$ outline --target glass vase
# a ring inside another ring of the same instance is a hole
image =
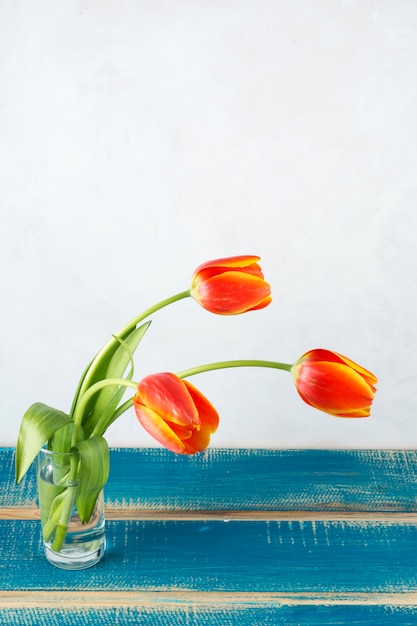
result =
[[[69,481],[69,475],[71,454],[42,449],[38,456],[38,466],[37,477],[39,506],[42,529],[43,546],[47,560],[55,566],[63,569],[74,570],[84,569],[95,565],[103,556],[106,550],[104,504],[103,490],[99,494],[90,519],[84,523],[80,520],[76,505],[77,487],[77,481]],[[68,526],[67,532],[57,531],[57,520]],[[59,532],[64,536],[64,540],[58,538]]]

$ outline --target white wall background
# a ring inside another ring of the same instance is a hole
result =
[[[371,418],[363,420],[336,419],[302,404],[287,372],[247,369],[208,373],[191,379],[216,405],[223,419],[212,446],[396,448],[417,446],[417,249],[417,2],[400,0],[198,0],[2,0],[0,4],[0,262],[1,266],[0,445],[15,445],[22,413],[37,399],[67,411],[81,371],[105,340],[148,305],[188,287],[193,269],[207,259],[238,254],[259,254],[275,300],[267,310],[236,317],[215,317],[189,299],[158,313],[138,352],[136,378],[160,370],[178,371],[192,365],[230,358],[260,358],[292,362],[308,349],[322,347],[340,351],[376,373],[380,380]],[[129,411],[108,431],[109,445],[154,445]]]

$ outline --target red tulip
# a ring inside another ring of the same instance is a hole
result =
[[[138,420],[148,433],[165,447],[175,453],[182,454],[192,454],[204,450],[209,444],[211,434],[215,432],[218,426],[219,418],[217,411],[203,394],[189,382],[181,379],[171,373],[165,372],[147,376],[139,382],[137,392],[134,398],[134,406]]]
[[[270,286],[265,280],[258,262],[261,258],[257,256],[237,256],[207,262],[199,266],[193,274],[190,292],[193,298],[204,308],[213,313],[225,315],[239,314],[252,310],[261,309],[267,306],[272,300]]]
[[[306,353],[293,365],[291,370],[298,393],[307,404],[332,415],[342,417],[369,417],[371,405],[376,391],[377,379],[375,375],[349,359],[335,352],[322,349],[315,349]]]

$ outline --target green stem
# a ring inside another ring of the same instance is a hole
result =
[[[287,371],[291,371],[292,364],[288,364],[279,362],[262,360],[256,360],[247,359],[243,360],[231,360],[211,363],[190,368],[176,374],[180,378],[184,378],[205,372],[214,370],[238,367],[262,367],[273,368]]]
[[[250,367],[252,366],[273,368],[287,371],[291,370],[292,365],[283,363],[261,360],[232,360],[202,365],[187,369],[177,374],[178,378],[185,378],[200,373],[212,370],[222,369],[236,367]],[[133,397],[128,399],[116,409],[108,426],[127,410],[133,406]],[[90,436],[101,434],[99,429],[94,429]]]
[[[86,390],[75,407],[73,418],[74,420],[74,425],[72,437],[72,446],[78,441],[84,411],[91,397],[101,389],[108,386],[122,386],[137,389],[137,383],[128,379],[119,379],[115,378],[113,379],[104,379],[97,382]]]
[[[127,410],[133,406],[133,396],[127,400],[115,410],[110,420],[106,424],[106,430],[112,424]],[[90,436],[91,437],[103,434],[101,431],[102,430],[101,426],[98,422],[94,428]]]
[[[76,493],[76,486],[72,487],[67,487],[60,518],[57,524],[51,547],[55,552],[59,552],[61,549],[68,531],[69,525],[69,521],[73,507],[75,503]]]
[[[51,547],[55,552],[59,552],[61,549],[68,531],[71,513],[75,503],[78,472],[79,465],[76,455],[70,455],[70,466],[68,486],[65,490],[64,498],[60,508],[60,513]]]
[[[87,367],[80,380],[75,394],[70,413],[70,416],[73,417],[75,412],[78,399],[83,395],[90,386],[96,372],[102,361],[113,347],[119,343],[117,337],[124,339],[139,323],[157,311],[175,302],[190,296],[190,289],[178,293],[155,304],[144,311],[130,322],[124,327],[106,343],[96,355]]]
[[[59,493],[53,500],[49,502],[49,506],[48,517],[44,524],[42,529],[43,537],[45,542],[49,542],[53,536],[59,520],[61,516],[62,509],[63,509],[66,492],[65,490]],[[46,515],[44,511],[45,505],[41,503],[40,506],[43,511],[42,515]],[[53,515],[51,512],[54,508]]]

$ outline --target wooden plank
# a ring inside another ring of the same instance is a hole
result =
[[[116,449],[111,451],[111,471],[105,494],[107,509],[128,511],[137,508],[145,511],[256,511],[352,511],[417,512],[417,451],[369,451],[302,450],[288,451],[266,450],[222,450],[210,449],[203,454],[190,457],[174,455],[164,449]],[[29,472],[23,483],[17,487],[14,483],[14,449],[4,447],[0,452],[0,509],[19,506],[23,509],[36,509],[36,484],[34,466]]]
[[[150,626],[275,626],[338,626],[351,623],[357,626],[368,626],[372,624],[379,626],[416,626],[417,607],[377,606],[307,606],[265,605],[261,602],[254,607],[243,605],[218,606],[214,604],[202,607],[179,604],[175,606],[156,605],[144,607],[140,606],[101,608],[62,608],[58,606],[45,609],[0,609],[0,621],[8,626],[96,626],[100,624],[114,624],[118,626],[129,626],[133,625]]]
[[[42,556],[38,521],[0,521],[2,548],[0,560],[0,589],[4,591],[41,590],[160,591],[239,592],[264,593],[278,592],[293,593],[408,593],[417,591],[417,569],[415,565],[415,547],[417,543],[417,529],[415,525],[365,522],[222,522],[209,520],[194,522],[121,521],[107,523],[109,550],[104,560],[90,570],[74,572],[53,569]]]
[[[184,510],[146,509],[130,507],[121,509],[113,507],[111,503],[105,507],[105,516],[107,520],[122,520],[143,521],[147,520],[174,521],[186,520],[188,521],[209,520],[234,521],[238,520],[267,521],[345,521],[356,522],[365,521],[382,522],[386,524],[417,524],[417,513],[411,512],[357,511],[299,511],[225,510],[202,510],[190,511]],[[8,520],[40,520],[40,514],[37,505],[30,507],[5,507],[0,510],[0,519]]]
[[[244,608],[263,606],[350,606],[380,606],[417,607],[417,592],[403,593],[357,593],[353,594],[320,592],[316,593],[286,593],[282,592],[268,593],[254,593],[250,592],[238,593],[221,592],[171,591],[158,592],[140,591],[71,591],[60,590],[50,591],[37,591],[0,592],[0,599],[2,608],[52,608],[58,606],[67,609],[81,609],[87,606],[92,609],[102,608],[108,609],[116,606],[120,608],[139,607],[148,608],[153,606],[170,607],[225,607],[238,606]]]

